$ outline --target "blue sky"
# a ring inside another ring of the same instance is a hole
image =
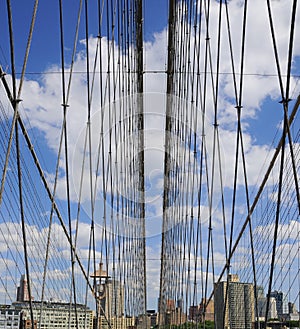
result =
[[[278,84],[266,18],[266,12],[261,0],[255,0],[249,7],[248,34],[245,73],[250,74],[245,77],[243,120],[244,139],[247,158],[250,190],[254,191],[265,170],[263,164],[268,162],[280,135],[280,124],[282,116]],[[61,120],[61,92],[60,77],[57,73],[60,69],[59,10],[57,1],[41,1],[39,6],[22,98],[21,111],[34,143],[43,153],[42,165],[51,184],[53,179]],[[150,215],[146,218],[147,227],[147,241],[149,296],[149,308],[156,308],[156,300],[158,296],[161,213],[164,110],[165,75],[160,73],[152,74],[144,74],[146,92],[150,94],[148,105],[147,137],[146,146],[147,153],[146,173],[148,180],[155,188],[151,190],[148,196],[151,201],[146,205]],[[146,70],[164,70],[166,61],[167,19],[168,5],[167,1],[145,0],[144,38],[145,66]],[[224,157],[225,186],[229,201],[232,191],[232,169],[236,122],[236,113],[234,108],[232,82],[230,74],[224,74],[221,79],[220,104],[220,127],[222,135],[222,150]],[[76,151],[82,151],[78,137],[84,134],[86,116],[81,113],[86,104],[81,92],[85,87],[84,82],[75,76],[72,87],[70,103],[69,132],[73,180],[74,186],[71,195],[73,202],[73,219],[75,215],[76,198],[78,194],[79,163],[76,163]],[[16,59],[16,71],[20,73],[34,1],[13,1],[12,5]],[[282,0],[273,2],[280,53],[283,66],[281,71],[286,72],[286,65],[290,7],[291,1]],[[70,65],[77,11],[74,1],[64,1],[64,27],[66,64]],[[0,30],[4,31],[0,37],[0,63],[6,72],[10,74],[10,62],[6,6],[1,2]],[[237,68],[239,61],[240,21],[242,7],[237,0],[231,0],[229,6],[232,17],[232,28]],[[293,76],[291,88],[293,101],[299,92],[299,68],[300,44],[295,42],[294,49]],[[89,8],[90,27],[89,31],[92,53],[95,49],[97,32],[95,7],[91,4]],[[65,167],[61,164],[57,198],[64,209],[65,193]],[[213,25],[216,21],[218,1],[212,1],[211,33],[212,51],[215,56],[216,32]],[[85,69],[85,44],[80,42],[77,49],[79,55],[75,63],[75,70],[81,71]],[[223,52],[224,60],[221,69],[225,73],[231,72],[228,54],[228,47],[224,41]],[[239,209],[242,223],[245,216],[243,183],[240,181]],[[79,40],[85,40],[84,20],[82,17]],[[86,206],[82,225],[85,230],[90,206]],[[216,209],[216,232],[220,233],[220,215]],[[299,13],[297,14],[295,40],[299,40]],[[83,235],[79,245],[85,253],[86,247],[85,238]],[[207,125],[212,122],[212,112],[207,112]],[[220,250],[216,261],[222,263],[224,256]],[[225,212],[230,213],[230,200]],[[98,109],[96,105],[93,109],[96,117]],[[212,131],[208,131],[208,136],[212,136]],[[87,204],[89,198],[85,195]],[[278,129],[277,137],[273,140]],[[102,207],[98,205],[100,212]]]

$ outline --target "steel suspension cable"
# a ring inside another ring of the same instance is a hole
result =
[[[250,217],[258,204],[258,202],[267,183],[281,149],[283,141],[286,136],[282,136],[281,140],[280,140],[275,149],[274,154],[270,162],[267,170],[251,206],[250,212],[247,216],[239,233],[235,242],[232,247],[231,252],[229,255],[229,259],[232,258],[242,237],[250,219]],[[293,109],[289,118],[289,126],[293,123],[297,112],[300,105],[300,96],[298,96],[296,104],[294,105]],[[219,283],[228,267],[226,264],[220,273],[217,283]],[[209,299],[211,299],[213,294],[212,293]]]
[[[31,22],[29,34],[27,41],[26,49],[24,59],[20,81],[19,85],[18,94],[17,96],[15,95],[16,91],[16,87],[14,87],[13,95],[15,96],[14,100],[20,100],[23,82],[24,80],[25,74],[31,43],[36,16],[38,5],[38,0],[35,1]],[[17,120],[18,112],[19,111],[15,111],[13,116],[10,136],[8,140],[8,144],[7,148],[5,164],[4,167],[1,180],[0,197],[0,206],[2,202],[2,196],[4,188],[6,173],[7,175],[7,169],[9,158],[10,150],[12,145],[13,135],[15,128],[14,128]],[[13,43],[12,29],[11,26],[13,24],[9,23],[10,35],[10,43]],[[0,77],[5,76],[1,66],[0,68]],[[14,58],[14,51],[12,48],[11,58]],[[9,22],[12,22],[12,17],[9,13]],[[15,70],[13,67],[12,75],[15,76]],[[16,109],[18,109],[18,105],[16,103]],[[10,1],[7,1],[8,6]]]
[[[30,281],[31,277],[30,276],[27,246],[26,232],[24,212],[23,195],[22,180],[22,176],[20,158],[19,133],[18,135],[18,124],[17,120],[19,116],[18,113],[18,109],[17,92],[15,70],[15,60],[14,45],[13,30],[12,15],[11,4],[10,0],[7,0],[7,10],[9,26],[10,52],[11,57],[12,79],[12,85],[13,93],[11,99],[13,102],[12,104],[14,112],[13,124],[12,129],[15,129],[16,139],[16,145],[18,178],[19,192],[20,214],[22,228],[23,248],[24,252],[25,268],[26,273],[28,282],[28,289],[29,299],[30,313],[31,325],[32,329],[34,329],[34,321],[32,305],[31,285]],[[8,165],[8,159],[11,145],[8,145],[8,149],[6,157],[6,166]],[[4,186],[5,175],[3,174],[2,178],[3,184],[3,190]],[[12,133],[11,131],[9,143],[12,143]],[[5,166],[4,173],[5,173],[7,169]],[[2,190],[2,184],[1,187]]]
[[[269,308],[270,298],[271,291],[274,272],[274,268],[276,251],[278,234],[278,229],[280,213],[281,203],[282,184],[283,176],[283,170],[285,155],[285,143],[286,133],[289,137],[290,147],[292,157],[293,167],[293,171],[295,180],[296,188],[298,187],[297,180],[298,180],[294,160],[294,158],[289,131],[287,116],[288,105],[289,99],[290,77],[291,65],[293,50],[293,45],[295,22],[296,11],[297,5],[297,1],[293,0],[293,5],[291,23],[291,28],[289,38],[288,60],[287,71],[287,78],[286,85],[285,96],[282,101],[283,105],[284,114],[281,153],[280,167],[279,172],[279,180],[277,202],[275,222],[273,246],[271,263],[270,268],[270,278],[268,288],[268,293],[266,306],[265,323],[266,328]],[[298,211],[300,210],[299,195],[299,190],[297,190]],[[276,59],[277,68],[279,64]],[[274,44],[274,37],[273,42]]]
[[[295,18],[297,5],[297,1],[293,2],[291,25],[289,44],[288,62],[287,73],[287,82],[285,94],[284,95],[284,90],[281,71],[275,34],[273,21],[270,2],[271,1],[267,0],[268,17],[269,19],[271,33],[275,59],[276,63],[277,72],[282,100],[281,102],[283,106],[285,119],[288,124],[288,110],[287,106],[289,101],[289,87],[291,74],[291,70],[293,43],[294,34],[295,26]],[[300,213],[300,202],[299,187],[294,156],[294,152],[293,151],[291,133],[289,123],[286,128],[288,137],[291,157],[292,158],[294,179],[295,183],[295,189],[297,197],[299,213]]]
[[[68,105],[66,101],[66,93],[65,70],[64,47],[64,41],[63,18],[63,11],[62,0],[59,0],[60,34],[61,65],[62,93],[63,121],[64,142],[65,156],[66,189],[67,199],[67,212],[69,232],[70,242],[71,269],[71,285],[70,296],[69,317],[69,321],[71,321],[71,316],[72,292],[73,294],[74,302],[75,318],[76,328],[78,328],[77,300],[76,288],[75,277],[75,263],[73,246],[72,229],[71,206],[70,188],[69,167],[68,141],[67,126],[67,111]]]

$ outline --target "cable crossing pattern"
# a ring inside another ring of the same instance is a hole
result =
[[[0,329],[13,317],[15,328],[99,328],[116,329],[162,327],[179,327],[243,329],[300,325],[300,270],[299,121],[299,48],[297,42],[300,30],[299,8],[296,0],[264,1],[171,0],[161,5],[161,13],[150,0],[78,0],[71,4],[61,0],[46,5],[32,0],[27,8],[8,0],[1,3],[1,26],[6,37],[0,40],[0,153],[1,175],[0,202]],[[46,25],[56,33],[50,41],[40,39]],[[161,18],[165,25],[160,32],[152,32]]]

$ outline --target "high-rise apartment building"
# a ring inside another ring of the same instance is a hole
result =
[[[215,298],[214,302],[215,322],[215,329],[252,329],[252,325],[255,320],[254,313],[254,293],[253,284],[239,282],[238,275],[233,275],[229,277],[228,285],[227,281],[216,283],[214,287],[214,294]]]

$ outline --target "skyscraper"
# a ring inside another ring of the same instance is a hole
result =
[[[27,280],[26,275],[22,275],[20,281],[20,285],[21,286],[17,287],[17,298],[16,300],[20,302],[24,302],[29,301],[28,280],[27,282]]]
[[[260,321],[264,321],[265,319],[266,311],[267,299],[264,294],[264,290],[263,287],[259,286],[257,286],[257,310],[258,312],[257,317]],[[276,302],[276,301],[274,297],[270,297],[269,304],[268,319],[274,319],[278,317],[277,315]]]
[[[283,292],[279,291],[273,291],[272,293],[271,291],[270,297],[271,297],[275,298],[276,302],[276,304],[277,314],[279,318],[282,318],[284,314],[288,314],[288,304],[286,296]]]
[[[100,302],[101,304],[101,311],[102,315],[105,315],[109,319],[113,317],[120,317],[124,315],[124,288],[122,284],[118,281],[113,279],[110,279],[105,283],[104,288],[105,292],[103,297]]]
[[[237,274],[229,277],[228,287],[226,282],[228,281],[216,283],[214,287],[214,291],[215,301],[214,305],[215,309],[215,329],[251,329],[254,321],[254,292],[252,284],[239,282]]]

